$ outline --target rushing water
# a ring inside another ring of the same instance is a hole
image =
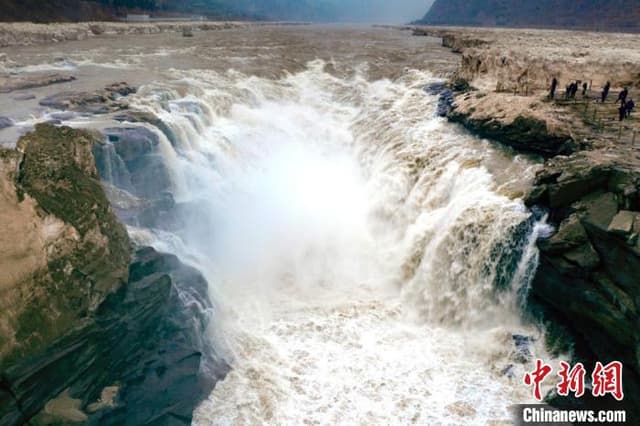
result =
[[[186,219],[185,226],[171,232],[130,227],[133,237],[174,253],[204,271],[217,307],[209,337],[233,368],[194,413],[194,424],[482,424],[509,420],[509,404],[531,401],[530,392],[520,381],[527,364],[521,362],[512,335],[521,334],[537,339],[528,350],[545,358],[540,332],[522,321],[520,300],[538,260],[534,241],[543,224],[537,223],[518,198],[539,166],[471,136],[434,115],[437,98],[423,89],[440,80],[442,68],[433,45],[427,58],[415,39],[403,41],[404,34],[369,30],[343,31],[327,42],[325,29],[268,30],[245,47],[227,47],[228,33],[214,51],[237,57],[235,66],[200,67],[180,66],[151,75],[133,98],[133,108],[154,113],[170,127],[173,139],[154,128],[160,138],[159,152],[170,171],[174,197]],[[402,55],[403,42],[416,55],[394,60],[389,55]],[[269,47],[267,60],[255,59],[262,42]],[[292,53],[284,60],[279,55],[289,47]],[[344,44],[342,36],[360,35]],[[122,58],[109,58],[108,67]],[[90,50],[97,64],[100,54]],[[327,50],[316,52],[318,42]]]

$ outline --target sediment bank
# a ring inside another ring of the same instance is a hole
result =
[[[195,31],[215,31],[247,28],[266,25],[305,25],[305,23],[287,22],[228,21],[195,21],[191,22],[160,22],[138,23],[112,22],[62,23],[43,24],[27,23],[0,23],[0,47],[19,46],[56,43],[81,40],[101,36],[128,35],[141,35],[171,32],[182,33],[186,30]]]

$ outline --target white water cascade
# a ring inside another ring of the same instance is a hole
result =
[[[185,227],[173,233],[131,228],[131,234],[196,265],[209,279],[211,296],[217,306],[210,337],[233,369],[194,413],[194,424],[478,424],[509,419],[508,405],[531,400],[530,391],[520,381],[526,365],[516,361],[513,333],[535,337],[531,352],[547,359],[538,330],[521,321],[519,303],[538,258],[534,243],[539,227],[517,197],[539,166],[521,157],[514,156],[462,132],[434,114],[437,98],[422,89],[436,80],[426,73],[408,69],[398,80],[368,81],[361,72],[341,79],[325,71],[326,64],[317,60],[301,72],[276,80],[243,75],[237,72],[173,71],[173,82],[143,86],[134,99],[134,108],[153,112],[173,130],[173,141],[162,135],[163,156],[172,172],[175,197],[188,216]]]

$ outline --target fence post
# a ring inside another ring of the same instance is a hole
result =
[[[622,122],[620,122],[619,130],[618,135],[618,141],[620,141],[622,132]]]

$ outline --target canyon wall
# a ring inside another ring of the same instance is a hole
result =
[[[0,150],[0,221],[6,225],[0,232],[0,268],[3,272],[0,284],[0,424],[84,422],[88,424],[143,424],[153,421],[163,424],[190,424],[193,409],[228,369],[203,337],[209,323],[212,307],[208,297],[207,282],[198,271],[181,263],[175,256],[159,253],[148,247],[133,247],[125,228],[117,219],[101,186],[93,154],[102,141],[102,135],[48,124],[40,124],[18,141],[18,150]]]
[[[598,86],[609,78],[616,92],[626,85],[633,94],[640,85],[640,68],[637,62],[617,64],[603,46],[618,41],[617,49],[632,51],[636,38],[618,35],[596,41],[596,34],[580,33],[571,34],[572,39],[584,38],[572,52],[578,54],[585,43],[602,43],[584,55],[570,55],[557,31],[452,29],[417,28],[417,34],[441,35],[443,44],[461,53],[461,63],[450,83],[452,92],[443,97],[444,106],[441,113],[475,133],[521,152],[541,156],[545,161],[524,201],[539,219],[545,216],[555,231],[536,242],[540,252],[540,262],[529,292],[528,313],[546,329],[548,346],[560,352],[571,351],[575,360],[592,367],[597,362],[621,361],[624,365],[623,377],[625,398],[621,404],[609,399],[546,397],[554,406],[598,408],[626,408],[629,422],[640,419],[640,244],[640,166],[632,140],[621,138],[623,129],[630,134],[640,127],[636,117],[618,123],[615,96],[604,103],[599,100],[600,86],[577,96],[576,100],[563,98],[563,88],[559,88],[556,100],[550,99],[545,85],[551,76],[558,76],[563,84],[579,76],[588,81],[589,76],[597,76]],[[590,119],[597,114],[600,118],[596,123]]]

